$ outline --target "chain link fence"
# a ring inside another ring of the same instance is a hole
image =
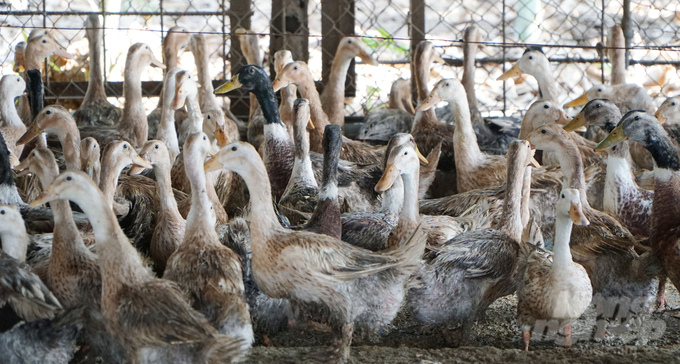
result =
[[[565,0],[507,0],[503,1],[463,0],[444,1],[416,0],[267,0],[231,2],[224,0],[19,0],[0,4],[0,56],[3,74],[12,73],[14,47],[34,29],[52,29],[57,41],[76,57],[72,60],[50,59],[45,62],[47,102],[57,101],[66,107],[77,108],[84,93],[88,70],[88,47],[84,29],[87,15],[94,12],[103,15],[106,81],[112,102],[123,105],[115,84],[122,82],[125,56],[130,45],[137,42],[149,43],[159,59],[162,55],[161,42],[168,29],[174,26],[205,34],[210,54],[210,74],[215,81],[228,78],[232,69],[246,63],[232,30],[242,27],[258,34],[266,68],[270,67],[269,57],[278,49],[291,48],[296,59],[307,60],[316,80],[327,76],[339,39],[345,35],[358,35],[383,65],[376,67],[359,63],[351,67],[346,110],[346,116],[360,116],[373,109],[386,106],[391,83],[399,77],[410,78],[410,52],[413,42],[423,38],[432,41],[447,63],[433,66],[431,86],[441,77],[462,77],[462,36],[467,25],[476,24],[481,37],[475,76],[476,92],[482,116],[519,115],[537,98],[538,88],[534,78],[525,76],[504,83],[496,79],[520,57],[527,45],[541,46],[550,60],[562,103],[572,100],[594,85],[609,82],[611,67],[599,43],[605,44],[611,25],[623,24],[628,50],[627,82],[644,85],[658,106],[666,97],[680,93],[680,3],[676,0],[603,0],[599,1]],[[151,86],[144,88],[147,110],[155,109],[163,75],[161,70],[148,68],[141,78]],[[230,95],[232,111],[240,116],[247,116],[248,100],[245,93]],[[195,72],[193,56],[188,51],[180,56],[179,66]]]

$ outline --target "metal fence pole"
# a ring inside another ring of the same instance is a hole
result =
[[[630,62],[630,54],[631,42],[633,37],[632,20],[630,9],[630,0],[623,0],[623,11],[622,26],[625,39],[626,54],[625,59],[626,60],[625,64],[627,69]]]

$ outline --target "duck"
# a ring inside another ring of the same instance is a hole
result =
[[[125,350],[130,363],[173,361],[177,362],[206,361],[232,362],[241,358],[244,354],[241,348],[241,339],[219,334],[208,322],[204,316],[191,308],[190,304],[185,301],[177,285],[170,281],[153,277],[142,262],[142,258],[132,246],[120,227],[108,202],[100,190],[85,173],[78,171],[66,171],[58,176],[52,184],[32,203],[36,205],[60,199],[69,199],[81,207],[92,223],[97,247],[98,263],[102,278],[101,311],[107,329]],[[184,354],[189,360],[181,360]],[[194,345],[181,345],[181,343],[191,343]]]
[[[615,103],[623,114],[631,110],[653,110],[653,101],[647,92],[643,87],[636,84],[623,84],[621,85],[598,85],[594,86],[577,98],[564,105],[564,107],[576,107],[585,105],[589,101],[595,99],[608,99]]]
[[[247,140],[259,150],[264,137],[263,127],[265,120],[261,107],[256,97],[250,94],[250,106],[248,127],[247,136]],[[247,64],[251,64],[263,67],[263,59],[259,45],[259,36],[243,28],[237,28],[235,31],[238,35],[241,50],[246,60]]]
[[[40,111],[36,116],[32,124],[16,143],[20,145],[26,144],[36,137],[43,133],[52,134],[56,135],[60,142],[67,170],[81,170],[80,148],[81,138],[80,132],[73,117],[70,112],[61,106],[56,104],[47,106]]]
[[[88,39],[90,60],[89,65],[89,76],[87,89],[82,103],[73,115],[78,126],[84,125],[97,126],[101,125],[108,126],[113,126],[120,118],[122,114],[122,110],[108,102],[104,85],[102,51],[102,29],[98,14],[89,14],[86,23],[86,35]]]
[[[586,226],[575,226],[572,231],[570,244],[575,261],[584,266],[589,275],[595,293],[599,293],[606,299],[614,299],[614,297],[629,297],[641,303],[634,310],[644,310],[650,306],[653,290],[652,279],[658,275],[659,265],[653,254],[649,253],[638,255],[635,250],[647,251],[618,220],[609,214],[593,209],[589,204],[586,192],[583,164],[575,145],[567,136],[567,132],[558,125],[546,125],[533,131],[527,139],[538,149],[546,150],[556,153],[560,162],[561,170],[565,177],[565,187],[578,189],[583,211],[590,224]]]
[[[171,184],[170,170],[172,166],[168,149],[161,140],[149,140],[142,148],[139,155],[153,167],[156,179],[156,188],[159,205],[157,209],[158,213],[155,226],[149,244],[149,256],[154,264],[155,271],[160,278],[165,270],[167,261],[180,245],[184,239],[186,222],[179,212]]]
[[[297,86],[301,96],[309,100],[312,120],[316,128],[310,131],[310,149],[315,152],[322,153],[321,142],[324,126],[330,123],[327,115],[323,110],[319,95],[314,85],[314,81],[307,64],[301,61],[296,61],[286,65],[273,82],[273,88],[275,92],[291,83]],[[341,159],[362,164],[379,163],[382,158],[383,154],[371,146],[362,142],[349,139],[345,137],[343,140],[344,149],[341,155]]]
[[[20,212],[16,206],[0,205],[0,239],[4,248],[0,251],[0,306],[8,305],[13,315],[7,315],[7,309],[3,309],[1,319],[3,332],[0,333],[0,361],[7,363],[21,363],[36,364],[40,363],[59,364],[68,364],[74,355],[76,339],[83,325],[79,315],[80,311],[72,312],[64,311],[62,304],[25,262],[29,238]]]
[[[663,126],[673,143],[676,149],[680,152],[680,95],[678,96],[670,97],[663,101],[657,110],[655,116]]]
[[[435,249],[464,230],[472,228],[475,224],[463,218],[453,218],[449,216],[419,216],[418,207],[420,163],[428,163],[427,159],[419,151],[411,134],[399,133],[393,136],[388,144],[386,151],[386,158],[383,163],[383,176],[376,186],[376,192],[381,192],[382,202],[380,209],[374,212],[348,213],[342,215],[342,240],[350,244],[374,251],[384,250],[395,237],[403,235],[406,227],[422,223],[422,228],[428,235],[426,246],[428,250]],[[402,153],[416,153],[419,162],[417,167],[407,164],[416,162],[407,160],[401,157]],[[402,174],[410,173],[408,183],[403,182]]]
[[[210,125],[211,124],[216,124],[226,131],[230,139],[236,141],[240,140],[240,136],[236,122],[238,120],[230,111],[228,117],[225,116],[225,111],[218,105],[217,100],[214,94],[214,89],[209,71],[209,52],[205,36],[200,33],[191,35],[189,44],[195,60],[199,87],[198,92],[199,105]],[[207,131],[205,127],[206,123],[204,123],[204,131],[212,141],[212,134],[215,128],[211,126]]]
[[[345,92],[345,82],[348,70],[352,61],[358,56],[365,63],[374,66],[378,66],[378,61],[370,54],[367,46],[358,37],[344,37],[340,41],[336,50],[328,77],[324,82],[325,85],[323,91],[319,97],[323,111],[328,117],[330,124],[344,126]]]
[[[179,54],[185,50],[190,40],[191,34],[183,28],[179,26],[169,28],[162,44],[163,59],[166,65],[164,79],[164,81],[168,70],[178,67],[179,59]],[[161,95],[159,95],[158,106],[147,116],[148,128],[148,132],[149,136],[157,136],[158,130],[161,120],[162,109],[164,100],[164,89],[161,89]],[[179,125],[186,119],[186,115],[182,109],[178,112],[174,114]]]
[[[597,145],[596,149],[603,150],[620,144],[626,140],[636,141],[644,146],[652,155],[655,161],[654,178],[654,195],[652,205],[650,232],[650,243],[654,253],[660,261],[663,270],[658,292],[657,301],[660,308],[665,307],[665,276],[667,276],[676,287],[680,284],[680,280],[677,271],[679,256],[677,252],[677,247],[680,240],[677,233],[678,221],[680,214],[677,203],[680,198],[678,186],[680,175],[680,158],[670,139],[658,120],[650,114],[642,110],[634,110],[625,114],[608,136]]]
[[[410,80],[399,78],[392,84],[389,95],[389,103],[387,108],[374,109],[365,115],[363,124],[359,130],[357,139],[362,141],[375,142],[387,142],[395,133],[407,133],[411,131],[415,112],[412,101]]]
[[[425,258],[426,262],[416,274],[420,283],[410,291],[408,307],[410,311],[418,321],[439,326],[453,323],[462,325],[462,340],[466,341],[472,325],[477,318],[484,313],[489,305],[499,298],[514,293],[516,286],[516,280],[523,270],[519,256],[524,247],[521,239],[523,230],[522,205],[525,186],[524,173],[531,173],[527,166],[532,163],[533,153],[527,141],[514,141],[510,146],[507,155],[507,170],[508,176],[501,220],[492,228],[475,230],[460,234],[429,253]],[[452,333],[444,329],[443,333],[447,340],[452,341]]]
[[[126,61],[124,80],[124,85],[125,103],[121,120],[117,124],[118,130],[125,140],[129,141],[133,147],[139,148],[147,141],[149,126],[142,102],[141,73],[147,66],[151,66],[163,69],[167,67],[156,58],[148,45],[143,43],[134,43],[128,50]]]
[[[504,81],[521,75],[525,73],[529,74],[535,77],[539,87],[538,94],[538,101],[551,101],[559,103],[559,94],[556,81],[552,73],[548,59],[540,47],[527,47],[520,59],[507,71],[500,76],[497,80]]]
[[[399,297],[403,297],[405,281],[414,271],[420,259],[425,243],[424,235],[417,230],[411,237],[402,237],[405,241],[399,248],[376,253],[354,247],[335,238],[310,232],[287,230],[280,225],[274,209],[266,166],[253,146],[242,142],[235,142],[223,147],[214,158],[205,164],[206,171],[224,167],[242,176],[251,192],[251,213],[250,230],[252,249],[252,275],[260,290],[270,298],[289,299],[294,311],[313,320],[327,324],[331,327],[335,340],[329,352],[323,355],[325,362],[343,362],[348,359],[355,320],[360,319],[378,320],[377,324],[388,324],[400,307]],[[388,299],[386,295],[395,298],[395,304],[387,311],[383,305]],[[388,293],[383,290],[394,286],[401,287],[400,293]],[[381,307],[378,312],[371,307]]]
[[[313,129],[314,126],[310,118],[310,114],[309,101],[305,99],[296,99],[294,103],[295,131],[295,159],[292,174],[290,179],[279,204],[302,212],[313,212],[318,201],[319,188],[313,172],[312,163],[309,154],[309,136],[308,129]]]
[[[506,157],[486,154],[480,150],[471,121],[469,107],[463,86],[457,79],[443,79],[437,83],[426,100],[417,107],[415,111],[423,111],[433,107],[440,101],[448,102],[454,114],[455,128],[453,139],[457,181],[456,186],[459,193],[465,192],[476,189],[494,186],[499,184],[507,177],[506,162]]]
[[[477,25],[472,24],[466,28],[464,32],[463,61],[463,74],[461,82],[466,92],[471,118],[473,128],[477,137],[478,144],[483,151],[490,154],[505,154],[510,142],[516,139],[519,129],[517,128],[518,120],[514,118],[493,118],[483,119],[477,105],[477,99],[475,91],[475,84],[474,79],[476,55],[480,38]]]
[[[222,245],[215,229],[216,217],[205,189],[206,180],[202,162],[206,159],[210,150],[210,141],[204,133],[198,132],[188,136],[184,150],[185,168],[192,184],[191,209],[187,218],[183,242],[168,259],[163,277],[177,283],[190,299],[192,306],[204,315],[219,332],[239,339],[242,343],[241,350],[247,351],[254,340],[248,307],[244,299],[244,289],[239,258],[232,250]]]
[[[80,147],[80,152],[81,164],[83,171],[89,175],[96,184],[100,184],[101,164],[100,160],[101,152],[98,142],[93,137],[86,137],[81,140]]]
[[[203,131],[203,117],[198,100],[198,86],[193,76],[185,70],[181,70],[175,74],[175,88],[174,97],[170,105],[172,109],[176,110],[186,105],[187,109],[188,117],[180,126],[178,132],[180,145],[184,144],[184,141],[188,135]]]
[[[555,236],[552,260],[541,254],[528,254],[524,259],[528,259],[521,277],[517,282],[517,320],[523,333],[524,349],[528,352],[531,330],[542,330],[536,326],[538,320],[551,323],[556,322],[556,330],[564,329],[564,346],[568,347],[572,346],[571,335],[572,330],[571,324],[583,314],[592,300],[593,290],[588,274],[583,266],[573,261],[569,245],[571,231],[573,224],[586,227],[589,223],[581,209],[581,200],[577,189],[563,189],[556,208]]]
[[[289,84],[289,85],[280,89],[281,102],[280,103],[279,108],[281,119],[286,127],[291,138],[294,139],[295,135],[294,129],[293,106],[294,102],[297,98],[297,87],[293,84]],[[288,50],[279,50],[274,55],[274,64],[277,75],[283,70],[284,66],[294,61],[291,52]]]
[[[21,136],[25,133],[27,128],[19,116],[15,103],[16,98],[22,96],[26,87],[26,83],[22,77],[18,75],[4,75],[0,80],[0,115],[2,122],[0,125],[0,133],[11,152],[18,158],[22,155],[23,149],[23,145],[17,146],[16,143]]]
[[[615,146],[607,150],[607,169],[603,200],[603,211],[615,216],[634,236],[642,238],[648,237],[651,219],[653,192],[640,187],[636,181],[631,166],[632,162],[628,146],[633,142],[627,142]],[[621,118],[620,110],[614,103],[607,99],[595,99],[588,102],[577,116],[568,124],[563,127],[566,132],[581,126],[596,126],[606,132],[611,132]]]

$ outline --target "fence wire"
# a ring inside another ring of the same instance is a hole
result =
[[[622,24],[629,15],[628,40],[629,44],[627,82],[644,85],[658,106],[667,97],[680,93],[680,3],[676,0],[606,0],[594,1],[572,0],[457,0],[449,1],[415,0],[261,0],[234,3],[224,0],[17,0],[0,6],[0,58],[3,75],[13,72],[14,47],[34,29],[51,29],[57,41],[75,56],[73,60],[51,59],[46,62],[46,96],[70,108],[77,108],[85,90],[62,87],[51,88],[52,84],[86,81],[88,69],[88,47],[84,29],[88,13],[102,13],[105,48],[105,77],[108,82],[122,82],[126,51],[132,43],[145,42],[151,46],[158,58],[162,56],[161,42],[168,29],[174,26],[205,34],[210,54],[210,75],[216,80],[228,78],[232,68],[246,63],[232,36],[232,29],[241,26],[258,35],[266,69],[271,55],[269,44],[282,36],[284,44],[306,57],[314,77],[320,80],[329,68],[325,63],[334,56],[333,39],[346,35],[364,36],[363,42],[383,65],[376,67],[359,63],[355,66],[354,91],[348,92],[346,111],[346,116],[360,116],[373,109],[386,106],[391,83],[399,77],[410,78],[410,43],[413,20],[412,4],[424,4],[424,37],[432,41],[448,64],[434,64],[430,87],[441,77],[462,77],[462,38],[465,27],[476,24],[481,37],[475,76],[476,92],[482,116],[520,115],[537,96],[538,88],[534,78],[525,76],[505,83],[495,80],[520,57],[526,44],[540,45],[550,60],[562,103],[572,100],[594,85],[609,82],[611,70],[606,54],[598,54],[597,43],[605,44],[611,26]],[[150,68],[143,72],[142,81],[162,81],[162,70]],[[180,56],[179,66],[195,72],[193,57],[188,51]],[[232,111],[248,108],[248,98],[232,96]],[[149,111],[157,106],[157,97],[145,98],[145,105]],[[122,105],[122,99],[112,97],[111,101]]]

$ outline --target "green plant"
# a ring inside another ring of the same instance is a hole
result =
[[[381,38],[362,38],[362,41],[370,48],[374,51],[378,48],[383,47],[388,50],[392,51],[406,57],[409,53],[409,48],[407,47],[396,44],[392,35],[383,28],[377,28]]]
[[[367,95],[366,97],[365,108],[367,112],[387,107],[383,102],[376,106],[373,106],[375,101],[379,101],[379,95],[381,90],[379,87],[367,86],[366,91]]]

